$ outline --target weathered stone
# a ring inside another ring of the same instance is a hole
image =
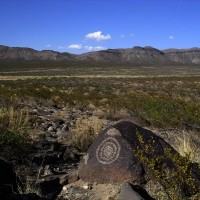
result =
[[[77,170],[71,170],[73,171],[69,172],[68,179],[68,184],[74,183],[75,182],[79,180],[79,178]]]
[[[48,126],[50,127],[46,130],[49,132],[55,131],[54,130],[53,126]]]
[[[149,195],[144,189],[139,186],[135,185],[131,185],[130,183],[126,182],[125,181],[122,185],[120,195],[119,200],[156,200],[154,199],[150,196]]]
[[[5,194],[5,193],[7,194],[15,192],[17,192],[17,181],[20,186],[20,183],[17,176],[12,167],[10,164],[0,159],[0,196]]]
[[[130,121],[120,121],[120,122],[102,131],[92,145],[91,145],[86,154],[81,161],[78,168],[80,178],[85,181],[101,183],[111,183],[109,182],[121,183],[127,180],[132,183],[140,185],[144,182],[144,174],[146,174],[147,180],[153,179],[163,186],[166,193],[174,193],[179,198],[185,198],[185,196],[189,196],[199,191],[200,187],[200,171],[197,164],[190,163],[187,159],[180,156],[173,148],[173,147],[166,142],[160,137],[148,130],[141,127]]]
[[[130,142],[124,136],[120,129],[115,126],[108,128],[99,134],[99,135],[92,145],[90,147],[87,153],[82,160],[79,165],[79,177],[85,181],[102,183],[113,182],[122,182],[126,180],[130,180],[132,182],[136,182],[140,183],[144,182],[144,171],[142,166],[139,160],[134,156],[133,152],[133,148]]]
[[[126,182],[122,184],[122,187],[120,195],[120,200],[145,200],[144,198],[139,195],[136,191],[134,191],[130,184],[127,182]]]

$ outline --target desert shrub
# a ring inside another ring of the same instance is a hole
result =
[[[91,103],[97,108],[102,109],[107,109],[110,114],[109,119],[116,120],[119,110],[124,109],[130,114],[146,120],[154,127],[174,127],[192,129],[196,129],[200,128],[200,110],[199,87],[198,77],[187,77],[183,78],[179,77],[151,78],[144,78],[140,79],[132,78],[80,78],[71,76],[71,78],[50,78],[22,80],[15,81],[15,85],[12,81],[0,81],[0,101],[8,102],[9,106],[14,99],[33,98],[35,102],[38,102],[44,104],[46,103],[67,104],[71,106],[87,109]]]
[[[195,170],[197,177],[200,172],[200,167],[198,164],[192,165],[190,160],[188,156],[183,157],[176,153],[172,149],[165,147],[164,150],[164,154],[157,155],[154,153],[155,149],[155,141],[151,140],[144,142],[142,134],[137,130],[137,136],[140,143],[137,147],[137,149],[134,149],[133,152],[136,155],[146,168],[146,178],[149,182],[151,180],[160,186],[159,190],[162,190],[163,194],[166,199],[175,200],[182,200],[187,198],[195,194],[199,191],[200,187],[198,183],[195,179],[193,174]],[[172,161],[171,166],[169,164],[167,169],[166,167],[166,162],[169,162],[170,159]],[[160,194],[156,197],[161,197],[160,191],[156,191]]]

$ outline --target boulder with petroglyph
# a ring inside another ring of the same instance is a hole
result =
[[[122,183],[125,181],[140,185],[146,181],[153,180],[164,186],[166,192],[174,191],[175,195],[178,193],[180,198],[185,198],[185,196],[189,196],[195,194],[200,188],[200,171],[197,164],[189,162],[186,158],[181,157],[174,149],[171,145],[166,142],[160,137],[156,135],[152,132],[137,125],[132,121],[121,121],[109,127],[101,132],[88,150],[86,154],[81,161],[78,168],[80,178],[85,181],[89,182],[106,183]]]
[[[131,145],[117,128],[113,126],[108,128],[101,132],[97,138],[88,150],[87,154],[85,155],[79,165],[79,177],[85,181],[103,183],[108,183],[115,182],[120,183],[126,180],[130,180],[131,182],[135,182],[139,183],[144,182],[144,171],[142,166],[139,160],[134,156],[132,147]]]

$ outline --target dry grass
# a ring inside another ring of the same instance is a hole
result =
[[[63,142],[65,142],[70,145],[78,149],[83,152],[87,151],[88,148],[92,143],[97,136],[99,132],[106,123],[106,120],[102,119],[97,118],[99,117],[93,116],[89,117],[83,116],[79,118],[78,117],[74,130],[72,131],[73,135],[72,133],[65,141],[64,140],[60,138],[62,141]]]
[[[29,134],[29,113],[27,109],[15,109],[15,108],[11,106],[12,107],[0,109],[0,147],[4,149],[2,150],[4,151],[0,152],[0,156],[4,157],[9,160],[10,159],[11,160],[17,158],[24,160],[26,159],[27,150],[28,148]]]
[[[16,109],[12,106],[8,107],[10,108],[1,108],[0,111],[0,116],[1,128],[0,130],[5,130],[5,129],[9,131],[21,131],[25,129],[28,125],[29,119],[29,112],[26,108],[22,109]]]
[[[198,134],[196,134],[190,131],[182,131],[184,132],[177,137],[176,137],[174,146],[177,151],[178,151],[180,155],[184,157],[188,157],[191,161],[195,162],[200,163],[200,145],[198,144],[199,138],[198,139]]]

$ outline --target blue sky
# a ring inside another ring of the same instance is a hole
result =
[[[159,49],[174,48],[181,48],[200,47],[200,0],[0,0],[0,44],[9,46],[30,47],[38,50],[49,49],[64,52],[79,53],[110,48],[130,48],[134,46],[152,46]]]

